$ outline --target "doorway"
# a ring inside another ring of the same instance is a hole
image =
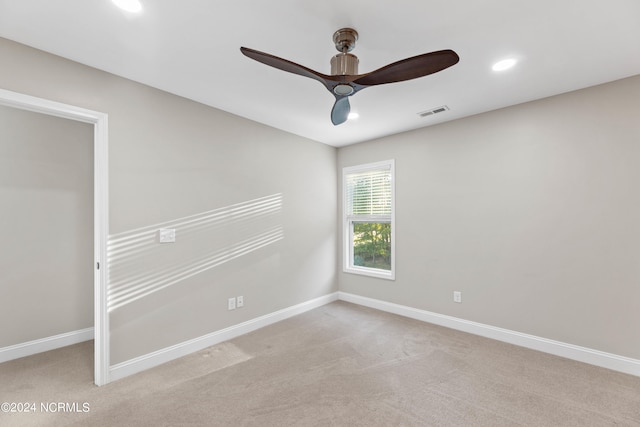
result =
[[[90,124],[93,126],[93,268],[93,301],[94,371],[94,383],[99,386],[109,382],[109,356],[107,299],[108,269],[106,253],[106,247],[108,231],[108,118],[106,114],[27,95],[0,89],[0,105]]]

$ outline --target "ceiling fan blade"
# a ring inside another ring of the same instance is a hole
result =
[[[311,78],[320,82],[331,91],[331,76],[326,75],[285,59],[277,57],[273,55],[262,52],[241,46],[240,51],[246,56],[252,59],[272,67],[295,74]]]
[[[353,83],[364,86],[370,86],[409,80],[421,77],[441,71],[456,64],[459,60],[459,56],[452,50],[441,50],[408,58],[388,65],[366,74],[362,75],[353,81]]]
[[[348,96],[336,96],[336,101],[332,109],[331,114],[331,120],[334,125],[338,125],[343,123],[347,121],[350,110],[350,105],[349,101]]]

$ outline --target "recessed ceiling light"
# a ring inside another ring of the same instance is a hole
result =
[[[510,59],[505,59],[495,63],[491,68],[495,71],[503,71],[513,67],[517,62],[517,60],[513,58],[508,58]]]
[[[142,3],[138,0],[112,0],[113,3],[121,9],[133,13],[138,13],[142,11]]]
[[[359,118],[359,114],[354,112],[350,112],[348,116],[348,120],[354,120]]]

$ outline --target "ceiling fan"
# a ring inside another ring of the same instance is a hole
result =
[[[287,60],[262,52],[244,47],[239,48],[245,56],[278,69],[314,79],[320,82],[335,96],[336,100],[331,112],[331,120],[334,125],[342,124],[347,120],[350,110],[350,105],[348,97],[367,87],[372,86],[409,80],[421,77],[441,71],[456,64],[459,60],[459,56],[452,50],[440,50],[412,57],[392,63],[376,70],[365,74],[358,74],[358,58],[349,52],[354,49],[359,34],[353,28],[344,28],[334,32],[333,39],[336,48],[340,53],[331,58],[331,75],[324,74]]]

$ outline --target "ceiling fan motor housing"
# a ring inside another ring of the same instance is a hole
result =
[[[359,62],[358,58],[354,55],[349,53],[340,53],[331,58],[331,75],[358,75],[358,66]]]

